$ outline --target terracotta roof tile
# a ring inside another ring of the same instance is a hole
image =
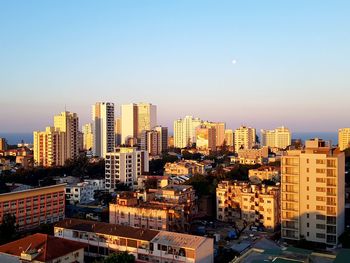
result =
[[[38,253],[34,260],[38,261],[45,262],[61,257],[75,251],[86,247],[86,245],[82,243],[74,241],[67,240],[62,238],[55,237],[44,234],[37,233],[15,241],[8,243],[4,245],[0,246],[0,253],[8,254],[20,257],[22,252],[28,250],[28,251],[33,250]]]

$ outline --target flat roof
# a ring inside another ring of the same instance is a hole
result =
[[[199,247],[207,238],[205,237],[186,234],[173,232],[164,231],[160,231],[159,233],[152,241],[160,244],[170,246],[187,248],[191,249],[195,249]]]
[[[67,218],[55,224],[55,227],[87,232],[92,232],[109,235],[127,238],[139,240],[151,241],[159,232],[155,230],[144,229],[127,226],[106,223],[86,220],[76,219],[71,219]]]
[[[13,195],[17,195],[23,193],[30,193],[32,192],[46,190],[52,188],[65,187],[66,185],[66,183],[62,183],[64,184],[59,184],[47,186],[34,188],[24,190],[20,191],[11,192],[0,194],[0,197],[4,197],[8,195],[8,196]]]

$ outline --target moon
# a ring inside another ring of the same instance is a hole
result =
[[[235,60],[234,58],[232,61],[232,64],[236,64],[237,62],[236,58]]]

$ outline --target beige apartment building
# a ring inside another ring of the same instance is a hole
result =
[[[88,124],[83,125],[82,129],[83,137],[83,149],[86,150],[92,150],[93,146],[93,128],[92,123],[88,123]]]
[[[43,224],[57,222],[65,218],[65,184],[56,185],[31,189],[15,192],[0,194],[0,223],[2,223],[4,215],[9,213],[16,216],[16,224],[18,224],[20,230],[33,228]]]
[[[6,151],[7,149],[7,142],[5,138],[0,138],[0,151]]]
[[[262,146],[267,146],[271,148],[275,148],[284,149],[291,145],[291,133],[289,129],[283,126],[282,126],[272,130],[266,130],[262,129],[261,132],[261,140]]]
[[[281,203],[282,237],[288,240],[299,240],[304,239],[308,241],[323,243],[330,247],[337,245],[338,237],[344,232],[345,194],[345,160],[344,153],[327,145],[325,141],[318,139],[306,141],[305,149],[289,151],[282,159],[282,176],[281,181],[282,189],[281,191],[282,199]]]
[[[130,141],[133,141],[139,143],[140,139],[141,139],[141,135],[144,130],[152,130],[157,124],[157,109],[156,105],[152,105],[151,103],[133,103],[129,104],[123,104],[121,107],[121,144],[124,144]]]
[[[43,166],[59,166],[64,165],[65,161],[68,159],[76,157],[79,153],[79,130],[78,117],[76,113],[66,111],[58,115],[54,116],[54,127],[46,127],[46,131],[34,131],[33,134],[34,143],[33,145],[34,157],[34,161],[36,165]]]
[[[147,151],[148,152],[150,156],[157,156],[168,149],[168,131],[167,127],[158,126],[151,130],[146,130],[142,131],[141,136],[141,150]]]
[[[350,147],[350,128],[343,128],[338,130],[338,146],[341,151],[342,151]]]
[[[33,134],[34,143],[33,145],[34,159],[35,165],[48,167],[51,166],[60,166],[64,165],[65,161],[64,155],[65,145],[65,138],[64,133],[58,130],[54,127],[46,127],[46,131],[34,131]]]
[[[205,164],[192,160],[180,160],[182,161],[171,163],[166,163],[164,167],[164,175],[173,175],[177,176],[184,175],[205,174]]]
[[[217,213],[217,219],[226,222],[233,222],[238,219],[245,220],[248,224],[252,224],[256,226],[263,226],[269,230],[275,230],[280,224],[280,186],[253,185],[253,184],[234,181],[223,181],[218,184],[216,191]]]
[[[106,154],[105,163],[105,185],[107,190],[113,191],[118,183],[123,183],[131,187],[134,187],[134,184],[137,185],[137,178],[142,174],[149,171],[149,159],[147,151],[140,151],[133,147],[120,147],[115,149],[115,151]]]
[[[250,182],[251,181],[257,181],[270,180],[274,180],[279,181],[280,179],[280,167],[270,166],[263,166],[256,169],[250,169],[248,173]]]
[[[109,222],[111,223],[157,230],[164,230],[182,232],[189,230],[189,223],[192,217],[197,213],[198,209],[196,205],[196,199],[195,192],[191,186],[183,185],[169,185],[161,189],[154,189],[152,193],[146,194],[146,200],[140,200],[137,195],[137,193],[130,193],[126,192],[118,196],[116,204],[111,203],[109,206]]]
[[[254,128],[249,127],[245,126],[242,126],[235,130],[234,135],[235,150],[236,152],[241,149],[252,149],[254,145],[255,147],[256,141],[256,129]]]
[[[241,149],[237,151],[238,155],[237,157],[233,156],[231,157],[231,161],[232,163],[249,164],[247,165],[261,164],[266,163],[268,160],[268,153],[269,155],[268,147],[265,146],[259,149]]]
[[[225,132],[225,140],[226,144],[229,148],[231,150],[235,149],[234,148],[234,133],[232,129],[226,129]]]
[[[208,125],[202,125],[196,128],[196,147],[199,151],[204,152],[207,154],[211,151],[215,151],[217,146],[216,129],[215,127]]]
[[[54,115],[54,127],[58,130],[64,133],[64,142],[65,148],[63,153],[64,159],[65,160],[73,158],[79,155],[79,119],[77,114],[72,112],[64,111],[66,112],[62,112],[58,115]]]

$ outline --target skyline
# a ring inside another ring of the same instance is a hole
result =
[[[59,2],[44,2],[9,1],[1,3],[0,66],[0,85],[3,99],[0,105],[0,133],[29,132],[42,129],[52,123],[51,117],[66,109],[79,114],[80,126],[91,121],[91,105],[98,101],[114,102],[118,113],[121,104],[145,101],[158,106],[158,124],[172,128],[174,120],[189,115],[205,120],[226,122],[228,128],[234,129],[243,124],[257,128],[271,129],[284,125],[297,132],[335,132],[340,128],[349,126],[347,114],[350,110],[348,100],[350,92],[347,88],[349,84],[350,52],[348,26],[350,22],[347,12],[350,2],[333,0],[332,4],[316,1],[301,1],[238,3],[224,0],[220,6],[213,2],[195,1],[189,3],[184,1],[171,2],[120,2],[106,1],[103,5],[89,1]]]

